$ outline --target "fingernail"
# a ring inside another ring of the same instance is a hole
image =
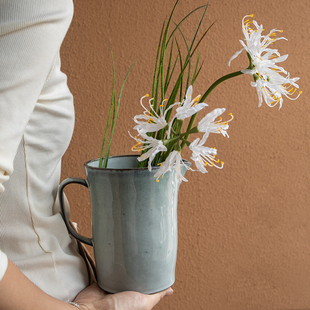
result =
[[[173,294],[173,290],[174,289],[170,288],[166,290],[166,292],[165,296],[169,296]]]

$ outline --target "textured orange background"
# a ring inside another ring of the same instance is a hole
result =
[[[289,53],[289,58],[282,64],[292,77],[300,77],[299,85],[304,94],[296,101],[285,100],[282,109],[268,107],[264,104],[259,109],[256,90],[250,86],[252,77],[243,75],[223,83],[211,93],[207,101],[209,105],[205,112],[224,107],[236,117],[229,128],[229,139],[217,134],[209,138],[207,145],[218,149],[218,157],[226,163],[223,170],[209,169],[209,173],[204,175],[198,172],[188,172],[186,176],[190,182],[181,184],[178,209],[179,231],[179,245],[174,295],[161,302],[156,308],[164,310],[210,309],[215,310],[310,309],[310,266],[309,123],[309,55],[310,1],[260,0],[211,0],[202,29],[217,21],[199,48],[204,62],[203,69],[194,87],[194,96],[202,93],[218,78],[226,74],[247,67],[248,61],[244,52],[228,67],[228,60],[241,46],[238,39],[243,39],[241,20],[244,15],[253,13],[259,24],[263,24],[267,34],[272,28],[283,29],[288,41],[278,41],[274,47],[279,49],[281,54]],[[91,1],[75,0],[75,17],[62,48],[62,66],[68,77],[69,86],[75,98],[76,124],[72,142],[63,160],[63,178],[74,176],[85,177],[83,163],[99,156],[110,98],[112,79],[112,66],[108,43],[112,46],[115,58],[118,88],[132,62],[137,61],[125,87],[116,130],[110,155],[131,153],[132,140],[127,133],[134,125],[132,118],[141,112],[139,98],[151,90],[152,76],[157,45],[162,24],[172,8],[175,0],[129,0]],[[67,190],[72,210],[72,219],[78,223],[81,232],[90,236],[90,204],[87,190],[75,185]],[[201,0],[181,0],[177,9],[174,20],[179,21],[192,9],[206,2]],[[187,38],[191,38],[202,12],[198,12],[182,28]]]

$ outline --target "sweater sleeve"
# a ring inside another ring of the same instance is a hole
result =
[[[8,261],[7,257],[5,253],[1,252],[1,249],[0,251],[0,282],[3,277],[6,271],[8,265]]]
[[[21,1],[2,1],[0,12],[0,127],[0,194],[4,189],[3,182],[7,180],[13,172],[13,161],[24,132],[42,89],[49,77],[55,57],[57,57],[62,42],[72,18],[73,7],[71,0],[38,1],[25,0]]]

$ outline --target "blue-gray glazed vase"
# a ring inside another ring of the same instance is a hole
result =
[[[154,175],[159,168],[155,166],[151,172],[146,168],[138,168],[137,155],[109,157],[108,168],[99,168],[99,159],[93,160],[84,164],[87,176],[86,180],[78,178],[68,178],[61,183],[59,190],[60,203],[63,217],[69,232],[80,241],[93,246],[95,259],[98,284],[100,288],[107,292],[114,293],[125,291],[136,291],[147,294],[155,293],[168,288],[175,282],[175,267],[176,263],[178,235],[177,226],[177,205],[179,185],[175,171],[168,172],[157,183]],[[69,183],[80,183],[89,189],[91,201],[92,227],[92,238],[84,237],[72,229],[64,212],[63,197],[63,190]]]

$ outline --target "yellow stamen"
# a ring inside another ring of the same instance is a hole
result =
[[[132,151],[137,151],[141,149],[142,148],[138,148],[138,145],[142,144],[140,143],[142,142],[138,142],[137,144],[132,147]],[[135,136],[135,138],[136,138],[136,137]]]
[[[201,97],[201,95],[200,95],[196,97],[194,101],[199,101]]]

